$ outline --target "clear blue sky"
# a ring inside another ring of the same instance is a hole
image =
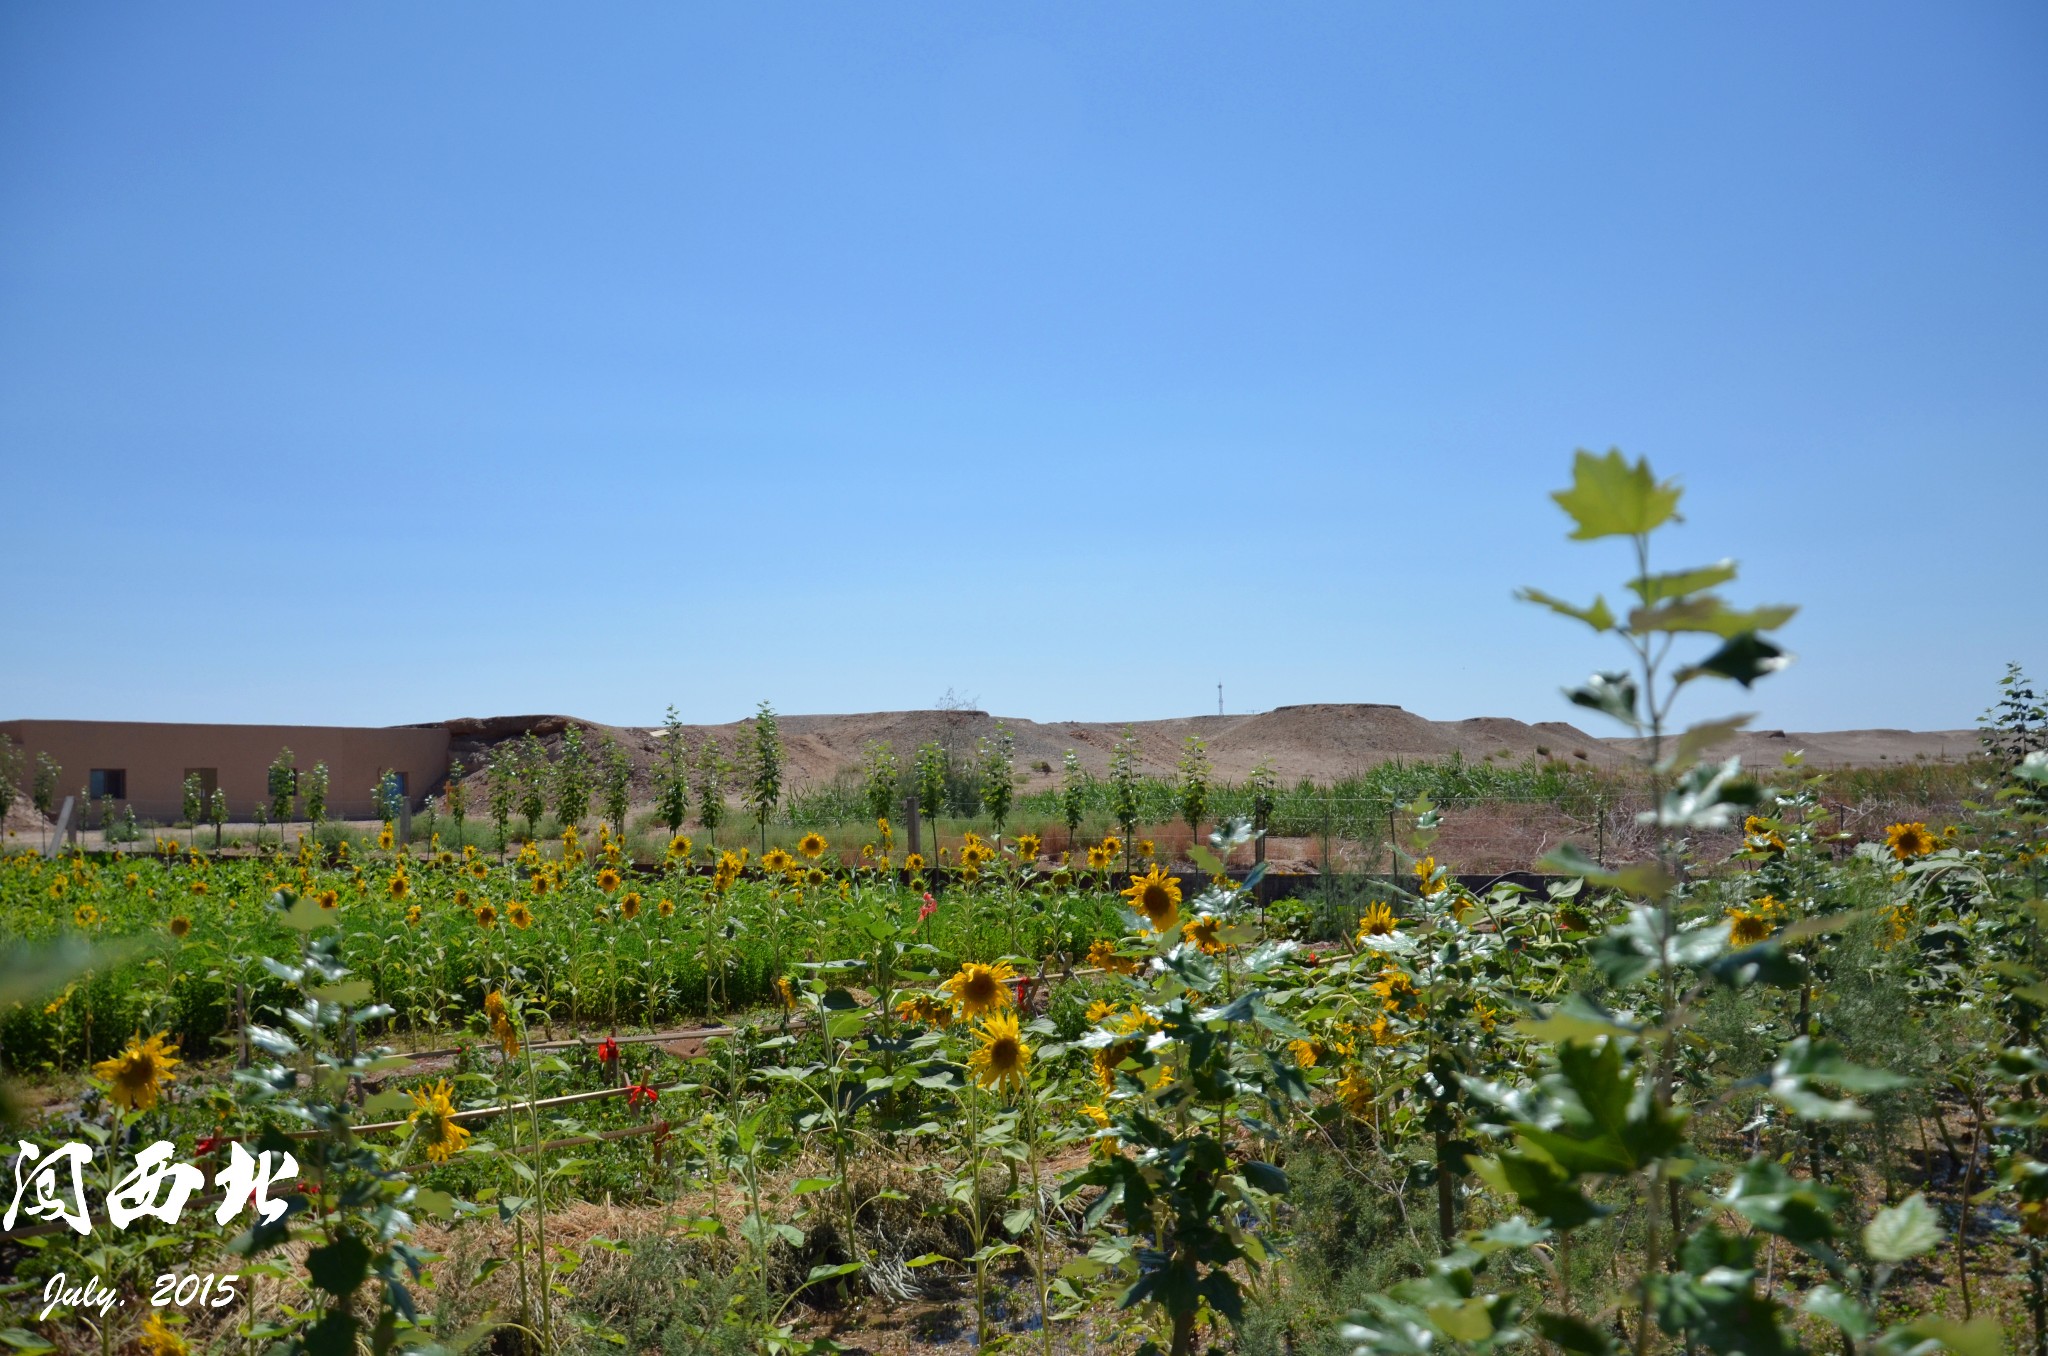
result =
[[[1621,445],[1689,488],[1670,564],[1740,557],[1739,599],[1804,603],[1786,638],[1801,660],[1754,702],[1768,726],[1967,725],[2012,657],[2048,679],[2048,6],[2014,4],[1507,5],[182,5],[16,4],[0,9],[0,432],[9,588],[0,716],[379,722],[546,709],[617,722],[735,719],[764,696],[788,713],[928,706],[950,688],[998,712],[1047,719],[1178,715],[1309,701],[1392,701],[1433,717],[1572,718],[1556,689],[1609,659],[1602,642],[1509,599],[1519,583],[1584,595],[1624,574],[1614,546],[1569,546],[1553,504],[1574,447]]]

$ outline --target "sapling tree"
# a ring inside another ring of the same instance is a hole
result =
[[[191,772],[186,775],[181,788],[181,820],[188,829],[188,833],[196,833],[196,827],[204,813],[205,794],[202,780],[198,772]]]
[[[304,777],[304,807],[316,843],[322,825],[328,817],[328,803],[331,784],[331,773],[325,761],[317,761]]]
[[[948,758],[944,749],[937,741],[926,741],[918,746],[914,756],[913,781],[919,811],[932,825],[932,859],[937,860],[939,840],[939,817],[945,803],[947,784]]]
[[[726,794],[732,763],[723,754],[715,739],[707,735],[698,746],[695,759],[698,818],[714,847],[717,841],[716,834],[727,813]]]
[[[506,742],[492,749],[487,762],[487,802],[489,814],[495,827],[501,856],[507,839],[507,827],[515,808],[518,784],[517,747]]]
[[[1189,735],[1184,741],[1177,771],[1176,796],[1181,817],[1189,828],[1192,842],[1197,841],[1200,820],[1207,809],[1212,775],[1212,770],[1205,743],[1200,737]]]
[[[1078,830],[1086,811],[1091,781],[1073,749],[1067,749],[1063,755],[1062,783],[1058,795],[1058,806],[1068,834],[1068,850],[1072,850]]]
[[[656,809],[672,840],[679,836],[687,817],[689,802],[688,753],[679,716],[672,703],[665,712],[662,750],[653,770]]]
[[[865,746],[863,758],[863,796],[868,813],[876,822],[886,818],[894,811],[901,773],[899,761],[890,742],[886,740],[869,740]]]
[[[1003,725],[998,724],[993,735],[983,737],[978,743],[978,764],[981,804],[989,815],[997,835],[1001,834],[1013,801],[1015,788],[1014,759],[1014,739]]]
[[[518,799],[519,811],[526,822],[526,837],[530,840],[536,838],[539,824],[545,813],[547,792],[551,778],[550,764],[544,747],[533,732],[527,731],[520,744],[517,763]]]
[[[614,832],[623,843],[630,806],[631,776],[631,760],[625,749],[607,733],[601,737],[599,753],[602,805],[605,816],[612,824]]]
[[[46,752],[39,751],[36,756],[31,793],[31,800],[38,814],[47,824],[51,815],[56,791],[61,775],[61,766]],[[49,840],[45,831],[45,844]]]
[[[23,788],[22,781],[29,771],[30,761],[24,747],[8,736],[0,735],[0,821],[4,819]]]
[[[578,827],[588,814],[591,791],[589,756],[584,746],[580,729],[572,723],[564,730],[560,757],[554,765],[554,795],[557,818],[564,829]]]
[[[1247,777],[1246,787],[1250,795],[1251,824],[1255,834],[1255,852],[1257,860],[1261,862],[1265,860],[1267,834],[1276,805],[1276,777],[1269,761],[1261,761]]]
[[[465,768],[460,758],[451,758],[443,795],[444,805],[455,826],[456,842],[458,849],[462,846],[467,807],[467,789],[464,783]]]
[[[1131,727],[1127,725],[1112,751],[1109,772],[1110,805],[1112,816],[1121,829],[1124,849],[1126,871],[1130,869],[1133,835],[1141,811],[1139,761],[1141,750],[1140,741]]]
[[[298,788],[294,754],[287,747],[270,763],[266,776],[266,789],[271,814],[279,825],[281,845],[285,828],[292,820]]]
[[[785,771],[784,754],[774,711],[770,703],[762,701],[753,722],[751,735],[745,747],[748,803],[755,816],[760,835],[761,850],[765,853],[765,826],[780,802]]]
[[[228,817],[228,802],[224,791],[217,787],[210,795],[207,815],[215,833],[214,845],[217,851],[221,846],[224,827]]]

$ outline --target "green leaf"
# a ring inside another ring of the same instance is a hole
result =
[[[339,910],[324,910],[309,897],[291,897],[285,892],[280,892],[274,899],[284,906],[276,910],[277,921],[296,931],[311,932],[337,925]]]
[[[1523,588],[1514,595],[1518,600],[1544,606],[1556,613],[1581,621],[1597,632],[1603,632],[1613,628],[1615,617],[1603,597],[1597,596],[1591,606],[1581,607],[1571,604],[1535,588]]]
[[[1709,634],[1728,640],[1744,635],[1751,635],[1782,626],[1797,614],[1797,606],[1771,605],[1746,611],[1731,609],[1718,596],[1705,596],[1674,600],[1659,606],[1633,609],[1628,618],[1630,630],[1636,633],[1660,632]]]
[[[1830,1285],[1820,1285],[1810,1292],[1801,1306],[1808,1312],[1835,1326],[1853,1338],[1859,1340],[1868,1336],[1874,1328],[1873,1316],[1860,1300]]]
[[[801,1196],[831,1189],[839,1185],[838,1179],[819,1177],[809,1177],[797,1180],[791,1188],[791,1195]]]
[[[317,1287],[339,1297],[350,1296],[367,1276],[371,1257],[368,1247],[356,1237],[345,1235],[333,1242],[314,1249],[308,1253],[305,1264],[310,1278]]]
[[[1707,750],[1726,741],[1744,728],[1754,718],[1753,714],[1741,714],[1721,720],[1698,723],[1686,729],[1680,736],[1674,749],[1661,765],[1667,773],[1688,768]]]
[[[1737,569],[1734,561],[1725,559],[1710,566],[1642,576],[1630,581],[1628,586],[1645,606],[1653,606],[1663,601],[1682,597],[1730,581],[1736,577]]]
[[[1638,690],[1632,678],[1623,671],[1594,673],[1581,688],[1566,690],[1565,695],[1574,704],[1602,712],[1633,728],[1641,728],[1641,722],[1637,715]]]
[[[1534,1316],[1533,1325],[1541,1335],[1570,1356],[1610,1356],[1614,1349],[1613,1341],[1609,1334],[1578,1317],[1547,1311]]]
[[[310,996],[321,1001],[342,1005],[360,1003],[372,997],[374,991],[370,981],[363,979],[350,979],[332,985],[310,986],[306,991]]]
[[[1967,1322],[1944,1318],[1925,1318],[1911,1324],[1903,1331],[1916,1338],[1936,1341],[1956,1356],[2003,1356],[2002,1330],[1996,1320],[1987,1316],[1973,1319]]]
[[[1933,1209],[1921,1194],[1917,1193],[1899,1204],[1880,1211],[1864,1228],[1862,1236],[1865,1249],[1874,1260],[1887,1263],[1898,1263],[1927,1252],[1939,1245],[1942,1235],[1939,1222]]]
[[[1551,496],[1576,523],[1571,540],[1594,540],[1605,536],[1644,534],[1675,518],[1680,492],[1671,482],[1657,483],[1645,458],[1630,467],[1616,448],[1599,457],[1582,449],[1575,453],[1572,486]]]
[[[1732,638],[1698,664],[1679,670],[1674,676],[1681,684],[1702,676],[1713,676],[1733,680],[1748,688],[1759,678],[1781,670],[1789,665],[1790,659],[1781,648],[1749,632]]]
[[[30,1353],[50,1352],[56,1349],[52,1343],[34,1333],[18,1327],[0,1328],[0,1342],[14,1349]]]
[[[1003,1216],[1002,1224],[1005,1230],[1013,1236],[1020,1235],[1031,1226],[1035,1218],[1035,1211],[1027,1206],[1010,1211]]]

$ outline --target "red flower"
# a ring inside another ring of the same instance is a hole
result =
[[[617,1061],[619,1057],[619,1048],[616,1040],[608,1036],[598,1045],[597,1054],[601,1062],[608,1065]]]
[[[1021,976],[1016,979],[1014,983],[1016,1003],[1021,1008],[1026,1006],[1034,983],[1034,978],[1030,976]]]
[[[626,1092],[629,1107],[636,1107],[644,1103],[651,1106],[657,1101],[660,1092],[653,1085],[639,1084],[630,1084]]]
[[[215,1135],[208,1135],[198,1140],[195,1146],[195,1153],[199,1156],[207,1156],[218,1150],[224,1142],[221,1136]]]
[[[930,918],[937,910],[937,906],[933,897],[929,892],[925,892],[922,897],[923,901],[918,914],[918,920],[921,924]]]

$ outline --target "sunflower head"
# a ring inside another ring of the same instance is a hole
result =
[[[1368,937],[1392,935],[1396,930],[1398,923],[1388,905],[1384,901],[1372,904],[1361,916],[1357,934],[1360,941]]]
[[[920,853],[912,852],[905,859],[905,869],[913,874],[922,872],[926,867],[926,860]]]
[[[828,845],[824,837],[815,831],[805,832],[798,842],[797,850],[806,859],[815,860],[824,854]]]
[[[693,848],[692,840],[686,836],[678,835],[672,838],[667,850],[667,858],[671,861],[687,861],[691,856]]]
[[[1112,857],[1120,853],[1124,849],[1121,841],[1116,835],[1105,835],[1100,844],[1101,848]]]
[[[1220,955],[1226,948],[1219,935],[1221,920],[1211,914],[1203,914],[1181,925],[1184,940],[1193,944],[1205,955]]]
[[[138,1339],[138,1350],[145,1356],[185,1356],[189,1349],[183,1337],[165,1322],[160,1313],[152,1311],[145,1319],[142,1331]]]
[[[455,1120],[451,1083],[445,1078],[436,1083],[410,1091],[415,1108],[409,1118],[415,1135],[421,1142],[431,1163],[445,1163],[462,1151],[471,1134]]]
[[[393,876],[386,886],[391,899],[402,900],[410,893],[410,886],[408,878],[401,872]]]
[[[509,906],[507,913],[508,921],[517,929],[524,930],[531,927],[534,921],[534,916],[528,907],[522,902],[516,901]]]
[[[1439,878],[1439,868],[1435,858],[1431,855],[1422,857],[1416,860],[1413,866],[1413,871],[1417,878],[1419,893],[1426,897],[1433,897],[1445,888],[1443,883]]]
[[[1006,961],[990,965],[970,961],[963,964],[960,970],[941,985],[961,1017],[972,1019],[992,1010],[1009,1007],[1013,999],[1009,985],[1016,973]]]
[[[173,1071],[181,1061],[176,1057],[176,1044],[168,1043],[168,1032],[159,1032],[145,1039],[138,1032],[118,1055],[93,1065],[93,1074],[106,1083],[110,1100],[127,1111],[147,1110],[156,1105],[164,1083],[175,1078]]]
[[[405,916],[405,920],[408,926],[417,926],[421,920],[422,913],[419,905],[415,904],[409,907]]]
[[[637,917],[642,905],[642,896],[636,891],[632,891],[623,896],[620,903],[620,912],[623,917],[630,920]]]
[[[1015,841],[1018,855],[1023,861],[1030,862],[1037,860],[1042,848],[1042,842],[1039,835],[1031,833],[1019,834]]]
[[[1029,1045],[1024,1041],[1016,1014],[1006,1010],[993,1013],[974,1031],[978,1047],[969,1058],[969,1069],[976,1082],[986,1088],[1021,1088],[1026,1080],[1032,1053]]]
[[[1136,971],[1136,962],[1119,954],[1114,943],[1107,940],[1097,940],[1091,944],[1087,958],[1091,966],[1111,973],[1130,974]]]
[[[1091,845],[1087,850],[1087,867],[1092,870],[1105,870],[1112,864],[1113,854],[1106,848],[1100,845]]]
[[[167,931],[173,939],[181,940],[190,934],[192,924],[190,918],[183,915],[174,915],[167,924]]]
[[[486,930],[494,928],[498,919],[498,915],[494,906],[488,903],[484,903],[475,908],[473,916],[478,926]]]
[[[664,918],[671,917],[675,909],[674,901],[664,896],[657,901],[656,909],[658,914]]]
[[[616,891],[622,883],[622,878],[618,870],[607,865],[598,872],[597,879],[598,886],[603,892],[610,893]]]
[[[1122,892],[1154,933],[1165,933],[1174,927],[1178,921],[1182,892],[1177,878],[1163,874],[1156,864],[1143,876],[1137,878]]]
[[[1886,842],[1896,859],[1902,862],[1908,862],[1933,852],[1938,844],[1924,822],[1915,821],[1891,824],[1886,830]]]
[[[1356,1071],[1347,1071],[1340,1079],[1337,1086],[1338,1101],[1350,1115],[1359,1120],[1372,1120],[1375,1100],[1375,1091],[1369,1080]]]

